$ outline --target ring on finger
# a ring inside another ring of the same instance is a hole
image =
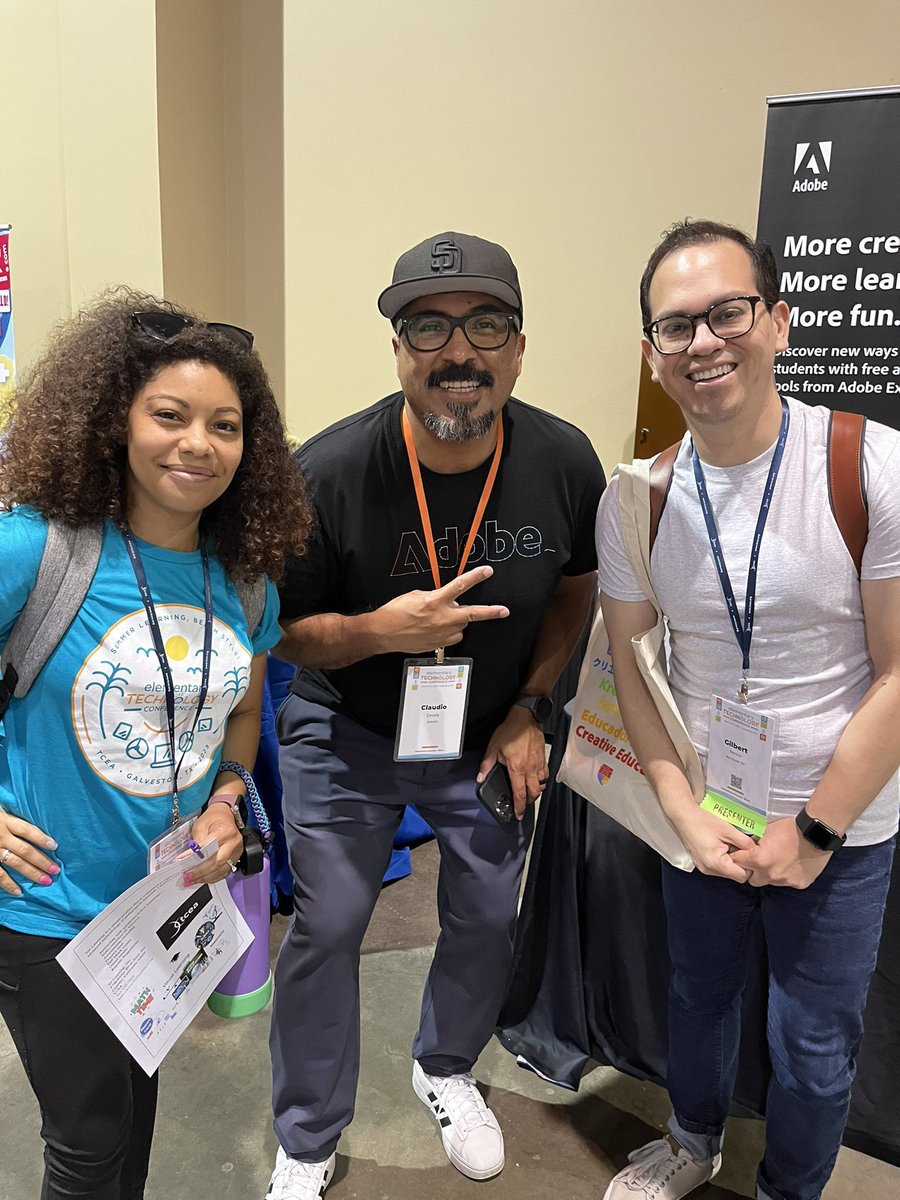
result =
[[[231,873],[235,873],[238,869],[238,866],[230,858],[226,858],[226,862],[229,868]]]
[[[10,857],[12,853],[11,848],[5,848],[0,856],[0,866],[5,866],[6,862]]]

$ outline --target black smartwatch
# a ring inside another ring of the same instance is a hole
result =
[[[838,850],[845,844],[846,834],[841,835],[824,823],[813,817],[804,808],[795,816],[796,823],[803,837],[818,849],[824,852],[833,852]]]
[[[542,728],[550,720],[553,710],[553,700],[547,695],[534,695],[520,694],[513,703],[528,709],[532,714],[537,724]]]

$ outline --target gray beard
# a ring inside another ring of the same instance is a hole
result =
[[[492,428],[497,415],[492,411],[473,417],[466,405],[451,406],[452,416],[440,416],[430,411],[424,413],[423,422],[427,430],[442,442],[466,443],[486,436]]]

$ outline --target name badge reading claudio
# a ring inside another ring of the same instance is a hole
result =
[[[454,759],[461,757],[473,660],[469,658],[446,658],[440,665],[431,657],[404,659],[402,695],[394,751],[394,761]]]
[[[765,831],[768,813],[772,761],[778,722],[777,713],[763,713],[744,704],[713,695],[710,701],[710,722],[706,779],[706,793],[701,807],[716,814],[751,836],[759,837]]]

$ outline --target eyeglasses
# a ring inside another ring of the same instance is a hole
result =
[[[506,345],[513,331],[519,332],[521,324],[517,316],[494,312],[480,312],[457,318],[436,314],[422,313],[399,319],[394,327],[398,337],[405,333],[409,346],[416,351],[437,351],[448,344],[457,328],[461,328],[467,340],[475,349],[496,350]]]
[[[157,340],[168,341],[196,323],[176,313],[155,310],[132,313],[132,324],[145,334]],[[254,335],[249,331],[227,323],[209,322],[204,327],[212,330],[227,338],[242,349],[250,351],[253,347]]]
[[[695,339],[697,322],[705,321],[713,334],[720,339],[729,340],[743,335],[750,331],[755,322],[756,306],[762,298],[757,295],[735,297],[715,304],[703,312],[694,314],[675,314],[664,317],[644,327],[644,332],[658,352],[665,354],[674,354],[686,350]],[[767,311],[772,306],[764,302]]]

